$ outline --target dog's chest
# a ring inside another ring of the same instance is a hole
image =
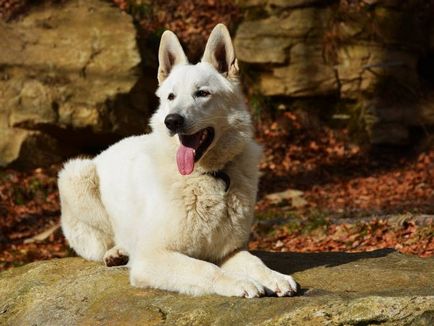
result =
[[[176,249],[190,256],[203,259],[212,260],[217,260],[223,257],[232,251],[242,246],[247,240],[249,234],[251,209],[251,205],[244,195],[237,190],[235,184],[226,192],[226,181],[208,175],[204,175],[193,179],[186,183],[183,189],[182,195],[185,209],[185,213],[180,223],[180,233],[177,238]]]

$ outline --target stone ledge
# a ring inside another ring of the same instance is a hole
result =
[[[411,324],[430,325],[434,318],[434,258],[425,259],[399,254],[389,249],[365,253],[319,253],[311,254],[289,253],[256,253],[271,267],[285,273],[291,273],[302,286],[302,295],[291,298],[274,298],[244,299],[213,296],[193,297],[155,290],[133,289],[128,282],[128,271],[124,268],[107,268],[97,263],[84,261],[80,258],[68,258],[34,263],[0,274],[0,324],[15,325],[101,325],[136,325],[172,325],[363,325],[376,324],[407,325]]]

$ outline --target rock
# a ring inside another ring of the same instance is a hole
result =
[[[434,125],[434,97],[430,97],[427,101],[422,101],[420,104],[421,109],[420,110],[420,123],[425,123],[428,125]]]
[[[134,324],[145,325],[167,324],[186,325],[370,325],[376,324],[399,325],[431,325],[434,315],[434,258],[421,259],[413,256],[406,256],[386,249],[367,253],[318,253],[312,254],[290,253],[256,253],[271,267],[285,273],[291,273],[302,286],[301,296],[290,298],[275,298],[245,299],[214,296],[193,297],[151,289],[146,290],[132,288],[129,284],[127,270],[122,268],[108,268],[98,263],[85,261],[80,258],[70,258],[33,263],[0,274],[0,325],[72,325]]]
[[[291,201],[291,206],[295,208],[299,208],[304,207],[308,204],[307,200],[302,197],[294,197]]]
[[[272,9],[279,8],[277,9],[286,8],[294,8],[310,6],[316,4],[322,4],[326,1],[322,0],[237,0],[237,5],[244,8],[249,7],[267,6]]]
[[[284,63],[288,59],[290,54],[289,47],[295,44],[308,42],[316,47],[314,54],[321,57],[321,50],[318,46],[318,42],[331,15],[331,11],[314,8],[304,8],[291,11],[282,18],[273,16],[263,19],[247,21],[242,22],[238,28],[234,42],[238,58],[242,61],[249,63]],[[307,36],[310,40],[304,40]]]
[[[268,0],[268,4],[271,6],[282,8],[290,8],[305,7],[309,6],[316,5],[324,4],[325,0]]]
[[[370,142],[375,145],[397,145],[408,144],[410,139],[409,126],[417,124],[420,118],[418,114],[419,108],[416,103],[394,101],[388,104],[382,96],[373,97],[375,96],[363,100],[364,110],[364,118],[366,131],[370,138]]]
[[[335,75],[334,69],[327,66],[306,61],[302,61],[283,68],[274,68],[272,74],[264,74],[260,80],[260,86],[264,95],[271,96],[276,96],[281,95],[297,97],[310,96],[318,96],[329,95],[337,92],[338,88],[338,84]]]
[[[410,128],[432,123],[426,106],[421,109],[418,105],[423,89],[421,74],[429,75],[431,65],[427,57],[424,67],[421,56],[434,45],[428,4],[420,1],[401,2],[397,1],[365,1],[352,5],[342,2],[306,0],[251,0],[241,5],[245,13],[245,20],[239,25],[234,42],[239,60],[246,64],[252,89],[260,95],[270,96],[278,103],[287,102],[290,109],[295,99],[323,98],[335,103],[339,111],[345,106],[351,114],[353,119],[348,119],[347,126],[351,126],[354,121],[362,121],[361,126],[366,127],[372,144],[408,144],[410,137]],[[365,116],[366,101],[379,98],[383,100]],[[328,110],[323,104],[309,109],[328,114]],[[374,118],[375,122],[367,121]]]
[[[49,5],[31,6],[32,10],[21,19],[7,23],[0,21],[0,133],[19,135],[18,139],[0,137],[0,147],[7,155],[1,154],[0,165],[4,166],[16,161],[30,162],[29,153],[25,151],[22,145],[28,137],[35,137],[35,133],[62,142],[61,148],[71,147],[72,152],[78,153],[94,139],[95,147],[107,146],[107,141],[101,141],[103,137],[112,139],[143,132],[149,116],[149,95],[154,89],[155,83],[148,84],[147,90],[143,91],[143,74],[140,68],[141,58],[137,47],[136,32],[131,17],[104,1],[92,0],[88,1],[69,0]],[[63,155],[56,148],[52,148],[50,157],[59,159]],[[77,135],[85,129],[88,137],[77,142]]]
[[[18,158],[21,147],[23,143],[28,136],[28,132],[24,130],[18,129],[5,128],[5,129],[0,128],[0,166],[4,166]]]
[[[397,123],[376,123],[371,126],[368,126],[368,131],[370,138],[371,143],[375,145],[400,145],[405,144],[409,142],[409,132],[407,127]]]
[[[56,139],[47,134],[36,131],[31,131],[19,128],[11,128],[1,129],[0,127],[0,166],[5,166],[11,162],[13,162],[18,166],[24,167],[35,166],[46,166],[54,162],[57,162],[61,160],[65,151]]]
[[[245,62],[255,64],[274,64],[259,76],[259,88],[262,94],[268,96],[288,96],[297,97],[330,95],[338,92],[338,82],[336,78],[336,73],[333,67],[325,62],[320,41],[331,15],[331,10],[308,7],[288,11],[284,18],[273,16],[263,19],[243,22],[239,27],[234,43],[237,51],[238,58]],[[311,4],[314,2],[306,2],[305,4]]]
[[[241,7],[253,7],[257,6],[264,5],[267,3],[267,0],[236,0],[236,4]]]
[[[288,190],[281,192],[269,194],[264,197],[273,204],[278,205],[285,202],[290,201],[292,206],[296,208],[303,207],[307,205],[307,201],[303,198],[303,192],[298,190],[292,189],[288,189]]]
[[[281,192],[273,193],[266,195],[265,198],[274,204],[277,204],[283,201],[287,200],[291,200],[292,198],[299,197],[303,196],[304,192],[299,190],[293,189],[288,189],[286,190]]]
[[[399,82],[405,87],[409,89],[416,89],[418,86],[417,63],[417,57],[413,52],[385,48],[382,44],[353,44],[340,47],[337,53],[338,60],[337,71],[341,88],[341,96],[345,98],[359,98],[363,93],[368,94],[372,94],[376,92],[382,81],[394,80]]]

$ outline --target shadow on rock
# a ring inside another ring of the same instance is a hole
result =
[[[291,274],[322,266],[325,267],[333,267],[353,262],[358,260],[384,257],[394,252],[394,249],[389,248],[387,249],[382,249],[369,252],[352,253],[340,252],[301,253],[277,252],[270,252],[256,251],[252,253],[262,259],[268,267],[285,274]]]

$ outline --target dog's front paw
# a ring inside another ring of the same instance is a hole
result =
[[[103,259],[106,266],[109,267],[125,265],[128,263],[129,259],[128,254],[126,251],[119,247],[115,246],[107,251],[104,256]]]
[[[266,287],[267,294],[274,294],[280,297],[289,296],[293,296],[297,293],[298,289],[298,285],[292,277],[288,275],[282,274],[272,270],[269,270],[268,274],[261,277],[258,281]]]
[[[253,280],[245,279],[238,279],[228,276],[224,274],[215,280],[214,285],[213,285],[215,293],[224,296],[233,296],[238,297],[253,298],[263,296],[265,293],[265,288],[260,284]]]

